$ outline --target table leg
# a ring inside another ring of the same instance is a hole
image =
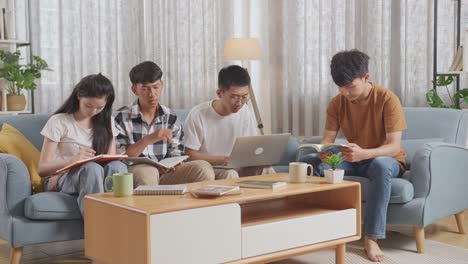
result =
[[[336,259],[336,264],[344,264],[345,262],[346,244],[344,243],[342,244],[337,245],[335,252],[336,251],[335,257]]]

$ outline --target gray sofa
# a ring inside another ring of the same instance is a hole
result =
[[[465,171],[468,163],[468,150],[461,147],[465,142],[467,134],[468,115],[460,111],[453,110],[422,108],[404,108],[409,128],[404,134],[404,144],[411,161],[410,171],[401,179],[395,179],[392,190],[392,198],[388,222],[392,224],[405,224],[422,228],[436,220],[464,210],[468,205],[468,178]],[[56,192],[32,194],[29,175],[24,163],[14,156],[0,153],[0,238],[8,241],[13,248],[13,255],[19,263],[23,246],[32,244],[58,241],[83,239],[83,222],[74,196]],[[21,115],[17,116],[0,116],[0,125],[6,122],[20,130],[40,151],[43,139],[39,132],[48,119],[48,115]],[[295,162],[299,141],[291,136],[287,150],[283,154],[281,161],[274,167],[279,172],[287,172],[289,162]],[[366,182],[361,178],[348,177],[347,179],[361,181],[364,198],[366,191]],[[188,110],[177,110],[180,120],[185,120]],[[307,140],[320,141],[319,136]],[[300,158],[308,153],[299,153]]]
[[[407,170],[401,178],[392,178],[390,205],[388,209],[387,224],[413,226],[416,237],[417,252],[424,252],[424,227],[442,218],[455,214],[460,232],[463,233],[463,212],[468,206],[468,150],[464,148],[467,140],[468,118],[468,112],[450,109],[424,108],[416,108],[406,107],[404,110],[408,128],[402,134],[402,145],[407,154]],[[362,199],[364,203],[367,197],[368,178],[353,176],[345,176],[345,180],[361,182]],[[310,148],[298,149],[298,160],[307,162],[313,157],[319,154]],[[304,139],[304,143],[320,143],[321,137],[313,137]]]
[[[12,254],[15,258],[15,263],[20,261],[23,246],[33,244],[59,241],[83,239],[83,221],[76,200],[75,196],[57,192],[48,192],[33,194],[31,190],[31,184],[28,172],[23,162],[13,155],[0,153],[0,238],[8,241],[13,249]],[[48,115],[35,114],[35,115],[0,116],[0,126],[5,122],[20,130],[40,151],[42,147],[43,137],[39,134],[48,119]],[[289,162],[295,160],[299,141],[291,136],[288,151],[284,153],[281,162],[274,167],[279,171],[287,171]],[[186,117],[189,110],[175,110],[182,122]]]

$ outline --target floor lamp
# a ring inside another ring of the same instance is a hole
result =
[[[258,39],[254,38],[230,38],[225,41],[224,50],[224,60],[237,60],[242,62],[242,67],[246,68],[244,65],[245,62],[249,60],[260,60],[261,52],[259,44]],[[254,92],[251,85],[249,85],[249,92],[253,109],[257,123],[257,126],[260,131],[261,135],[264,135],[263,125]]]

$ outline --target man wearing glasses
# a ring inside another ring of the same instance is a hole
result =
[[[184,135],[181,124],[173,111],[169,108],[160,104],[160,100],[164,84],[162,78],[162,72],[159,66],[150,61],[145,61],[133,67],[129,74],[132,85],[131,90],[139,98],[134,103],[118,110],[115,117],[116,125],[120,133],[117,137],[117,144],[119,149],[124,150],[129,157],[147,157],[154,160],[158,160],[183,155],[184,149],[182,142]],[[177,184],[210,180],[214,180],[214,174],[211,166],[207,161],[199,160],[184,163],[177,167],[167,170],[163,168],[159,168],[146,164],[130,165],[128,171],[134,174],[135,187],[140,185]]]
[[[189,155],[191,160],[204,160],[216,167],[226,165],[229,159],[229,156],[237,137],[246,136],[252,136],[257,134],[256,124],[254,114],[250,108],[246,103],[249,99],[249,87],[251,80],[247,70],[237,65],[233,65],[221,69],[218,76],[218,88],[216,92],[218,99],[203,103],[194,107],[189,113],[184,126],[185,136],[184,143],[187,155]],[[239,176],[261,175],[265,167],[250,167],[235,170],[215,168],[215,179],[239,178]],[[264,173],[272,172],[269,166],[267,169]]]

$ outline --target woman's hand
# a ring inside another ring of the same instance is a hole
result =
[[[81,147],[78,148],[80,148],[79,153],[74,156],[73,159],[74,162],[90,158],[95,156],[96,151],[90,148],[86,147],[79,146]]]

